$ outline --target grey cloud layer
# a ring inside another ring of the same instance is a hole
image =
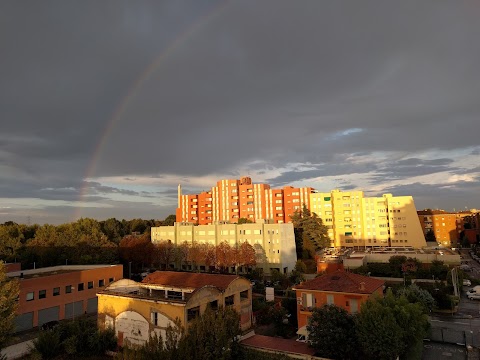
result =
[[[449,158],[420,158],[423,151],[452,151],[468,147],[478,156],[478,120],[480,116],[480,48],[476,45],[480,36],[480,24],[472,2],[404,1],[278,1],[145,1],[133,3],[112,1],[53,2],[48,0],[28,4],[21,2],[0,2],[0,197],[36,197],[42,199],[76,200],[88,169],[95,164],[91,177],[114,176],[129,178],[170,174],[185,178],[213,174],[235,174],[248,163],[254,173],[307,164],[270,179],[274,187],[324,176],[340,176],[354,173],[369,174],[372,184],[447,171],[465,175],[479,170],[463,169]],[[95,184],[87,188],[91,201],[103,201],[113,195],[156,196],[145,190],[128,190]],[[372,156],[373,152],[400,153],[404,156],[382,164]],[[353,162],[354,156],[373,157],[360,164]],[[109,130],[110,121],[121,108],[125,109]],[[174,197],[175,189],[170,190],[158,196]],[[107,130],[105,144],[97,148]]]

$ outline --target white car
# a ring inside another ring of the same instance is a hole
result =
[[[463,286],[471,286],[471,281],[467,279],[464,279],[463,282]]]
[[[467,292],[467,295],[468,299],[473,300],[480,300],[480,294],[478,293],[474,293],[468,294]]]

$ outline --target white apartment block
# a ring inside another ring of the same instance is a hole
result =
[[[310,196],[310,210],[319,216],[327,227],[332,247],[364,247],[387,246],[407,246],[417,248],[425,247],[426,243],[412,196],[394,196],[385,193],[382,197],[365,197],[362,191],[343,192],[339,190],[334,190],[328,193],[312,192]]]
[[[209,225],[200,225],[196,226],[190,223],[175,223],[174,226],[151,227],[151,239],[153,243],[167,240],[171,240],[176,246],[186,243],[190,244],[195,243],[207,243],[216,246],[223,242],[227,243],[232,247],[239,246],[245,242],[249,243],[255,250],[256,254],[257,268],[262,268],[264,272],[268,274],[272,269],[276,269],[283,273],[287,273],[293,270],[297,261],[294,231],[293,224],[274,224],[261,223],[235,224],[221,223]]]

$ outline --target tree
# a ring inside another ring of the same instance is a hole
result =
[[[126,235],[120,242],[119,247],[120,257],[124,264],[127,264],[131,262],[133,267],[135,271],[142,269],[145,265],[150,266],[154,259],[156,248],[152,243],[149,235],[145,234],[141,236]]]
[[[6,274],[6,269],[3,262],[0,260],[0,324],[1,322],[0,331],[0,350],[3,349],[14,330],[14,321],[18,304],[17,299],[19,295],[19,282],[15,279],[10,279]]]
[[[420,303],[423,307],[424,313],[430,313],[435,306],[435,300],[431,294],[427,290],[419,288],[417,284],[413,284],[405,288],[400,289],[397,295],[403,296],[411,303]]]
[[[183,268],[183,264],[189,260],[189,254],[191,250],[191,246],[188,242],[184,241],[183,243],[178,246],[177,247],[175,251],[175,257],[179,267],[181,269]]]
[[[311,344],[320,356],[333,359],[354,359],[358,358],[358,347],[355,340],[355,324],[354,317],[345,310],[334,305],[324,305],[323,307],[314,309],[310,318],[307,328]]]
[[[403,264],[407,261],[407,257],[402,255],[393,255],[395,256],[391,256],[389,260],[389,264],[391,269],[391,273],[393,277],[397,277],[399,278],[403,276],[403,272],[402,268]]]
[[[174,214],[169,214],[162,223],[163,226],[173,226],[176,221],[176,215]]]
[[[157,260],[163,269],[167,270],[171,269],[170,268],[170,264],[175,260],[175,256],[176,250],[174,245],[171,240],[163,240],[158,242],[154,245],[156,249]]]
[[[237,224],[242,224],[253,223],[253,221],[247,218],[239,218]]]
[[[239,347],[237,339],[240,334],[240,321],[239,316],[233,309],[220,307],[216,312],[209,307],[207,307],[206,311],[200,316],[193,320],[189,326],[185,337],[181,339],[178,346],[179,350],[178,359],[214,360],[213,359],[223,360],[238,359]]]
[[[330,240],[328,236],[328,231],[321,218],[315,213],[312,214],[305,204],[300,212],[297,210],[291,217],[294,227],[296,236],[297,254],[298,258],[302,257],[303,259],[307,255],[313,258],[312,250],[317,250],[326,247],[330,245]],[[305,249],[310,250],[308,255],[303,253]],[[303,250],[299,255],[299,249]]]
[[[193,268],[193,270],[197,270],[198,265],[204,261],[204,257],[203,244],[199,244],[198,242],[194,241],[193,241],[190,247],[187,258],[187,261],[191,263]]]
[[[421,349],[422,342],[428,332],[429,326],[428,318],[421,304],[415,303],[410,303],[405,296],[396,297],[389,290],[384,298],[380,298],[370,299],[362,305],[360,313],[357,318],[356,329],[359,342],[367,358],[373,358],[389,360],[399,357],[403,359],[417,358]]]
[[[218,244],[215,248],[215,262],[216,268],[222,271],[227,271],[229,266],[235,265],[235,257],[234,251],[230,245],[225,241]]]
[[[246,266],[247,268],[251,268],[255,266],[256,266],[256,254],[255,250],[253,246],[247,242],[243,242],[240,246],[237,253],[238,266]]]
[[[436,260],[432,260],[430,267],[430,270],[431,276],[437,279],[446,280],[447,276],[449,269],[450,268],[446,265],[445,265],[443,261]]]
[[[123,230],[122,223],[116,219],[114,218],[110,218],[105,221],[100,222],[101,228],[103,232],[107,237],[109,240],[117,244],[120,242],[125,233]]]

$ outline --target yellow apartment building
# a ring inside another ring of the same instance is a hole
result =
[[[294,233],[293,224],[271,224],[256,222],[258,223],[236,224],[221,223],[208,225],[200,225],[196,226],[191,223],[177,223],[173,226],[151,227],[151,239],[153,243],[169,240],[175,245],[199,243],[200,244],[204,243],[216,246],[223,242],[227,243],[232,247],[239,246],[246,242],[254,247],[256,254],[257,268],[262,268],[265,273],[270,273],[271,269],[276,269],[283,273],[287,273],[294,269],[297,258],[296,257],[295,237]]]
[[[327,227],[332,247],[364,247],[387,246],[407,246],[417,248],[425,247],[426,243],[412,196],[394,196],[390,194],[385,194],[381,197],[365,197],[363,191],[342,192],[338,189],[327,193],[315,192],[310,193],[310,210],[318,215]]]

